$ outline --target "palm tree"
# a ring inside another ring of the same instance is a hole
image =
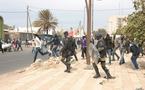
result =
[[[33,25],[36,27],[40,27],[39,31],[40,33],[43,29],[48,35],[48,31],[50,28],[54,30],[58,23],[57,22],[56,18],[53,17],[51,13],[48,9],[44,10],[41,10],[39,13],[39,19],[33,22]]]

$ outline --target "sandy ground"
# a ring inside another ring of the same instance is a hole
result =
[[[145,57],[141,57],[138,59],[140,67],[140,69],[138,70],[133,70],[133,67],[130,60],[130,55],[125,55],[126,64],[119,66],[117,59],[116,61],[112,61],[112,64],[110,65],[107,64],[107,66],[110,70],[111,74],[117,78],[108,80],[102,78],[106,75],[98,64],[100,70],[101,76],[101,78],[96,79],[92,78],[95,74],[93,69],[88,70],[84,69],[87,67],[85,60],[83,60],[79,58],[79,61],[72,64],[72,69],[71,73],[65,73],[64,70],[65,68],[63,64],[59,61],[61,59],[55,60],[57,59],[51,58],[43,63],[40,59],[37,63],[30,65],[30,67],[19,70],[5,74],[0,76],[0,90],[145,90]],[[108,63],[108,58],[107,61]]]

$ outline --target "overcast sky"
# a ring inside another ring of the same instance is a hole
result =
[[[22,26],[26,26],[26,15],[25,10],[26,12],[26,6],[29,5],[31,10],[30,12],[31,20],[33,21],[37,19],[38,11],[44,9],[50,9],[51,11],[58,20],[59,24],[59,26],[68,27],[74,27],[78,26],[79,22],[81,21],[83,25],[84,21],[84,14],[85,0],[0,0],[0,15],[3,16],[4,19],[6,24],[13,25],[18,26],[16,27]],[[94,16],[94,26],[95,28],[100,27],[106,27],[107,25],[107,21],[109,16],[116,15],[127,15],[131,13],[132,13],[133,9],[132,0],[94,0],[94,11],[95,9]]]

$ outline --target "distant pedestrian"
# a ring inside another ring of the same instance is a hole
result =
[[[129,47],[130,43],[130,42],[128,38],[126,38],[125,41],[125,53],[129,54],[130,50],[130,45]]]
[[[113,37],[113,49],[112,56],[112,60],[115,61],[115,55],[117,58],[118,61],[120,57],[119,56],[116,51],[119,47],[118,39],[117,41],[115,34]]]
[[[80,48],[81,44],[81,40],[79,39],[78,38],[77,43],[78,48]]]
[[[139,69],[137,62],[137,59],[140,53],[140,49],[139,48],[136,44],[132,43],[130,47],[130,50],[132,54],[131,59],[132,62],[135,68],[135,69]]]
[[[17,50],[18,52],[20,48],[22,52],[23,51],[21,38],[20,37],[17,41]]]
[[[3,54],[4,52],[4,51],[2,47],[2,43],[3,45],[2,40],[0,40],[0,49],[2,52]]]
[[[83,59],[86,57],[87,57],[87,43],[86,36],[83,36],[81,41],[81,45],[82,55],[81,55]]]
[[[111,64],[111,60],[113,60],[111,58],[113,50],[113,44],[112,39],[109,34],[107,34],[105,39],[103,40],[105,40],[106,48],[107,53],[109,58],[109,64]]]
[[[48,43],[51,43],[52,56],[57,57],[59,56],[58,51],[58,49],[60,45],[60,40],[57,34],[55,34],[53,40],[50,42]]]
[[[25,41],[25,47],[29,47],[29,43],[27,38]]]
[[[125,53],[125,37],[122,35],[120,39],[119,47],[120,53],[120,58],[119,65],[121,65],[125,63],[124,55]]]
[[[36,45],[34,39],[32,41],[32,53],[34,54],[36,50]]]
[[[12,46],[14,51],[18,50],[17,49],[17,45],[15,37],[12,42]]]

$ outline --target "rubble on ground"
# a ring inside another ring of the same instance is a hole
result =
[[[40,70],[45,70],[51,68],[56,68],[60,62],[60,59],[58,58],[54,58],[52,57],[48,59],[49,60],[44,61],[41,59],[37,59],[35,63],[33,63],[28,67],[24,69],[19,71],[18,73],[22,73],[27,71]]]

